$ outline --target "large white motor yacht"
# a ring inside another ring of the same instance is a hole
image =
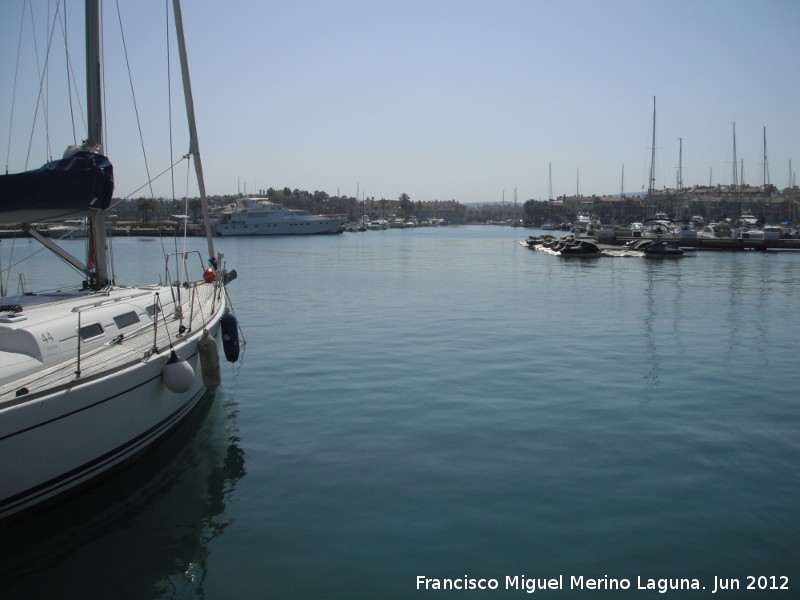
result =
[[[263,198],[252,198],[241,198],[230,209],[218,215],[218,220],[212,227],[214,234],[224,236],[313,234],[339,233],[347,220],[347,215],[314,215],[304,210],[291,209]]]

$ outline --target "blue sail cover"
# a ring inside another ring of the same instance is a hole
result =
[[[99,209],[104,210],[110,206],[113,190],[113,167],[107,157],[87,151],[79,151],[67,157],[48,163],[38,169],[17,174],[0,175],[0,223],[27,223],[59,218],[86,216]]]

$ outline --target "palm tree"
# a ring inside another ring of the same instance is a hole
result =
[[[412,211],[413,205],[408,194],[402,193],[399,197],[401,213],[405,216],[408,217]]]
[[[155,200],[151,198],[141,198],[137,200],[137,206],[142,222],[150,222],[152,219],[152,215],[155,209]]]

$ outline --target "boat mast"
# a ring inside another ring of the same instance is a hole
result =
[[[550,160],[548,165],[549,169],[549,201],[551,202],[553,201],[552,184],[552,172],[551,163]],[[791,171],[791,163],[790,165],[790,173]]]
[[[655,147],[656,125],[656,98],[654,95],[653,100],[652,138],[651,149],[651,159],[649,179],[648,190],[648,205],[649,217],[653,217],[654,207],[653,205],[654,201],[655,175]]]
[[[738,186],[738,171],[737,173],[738,165],[736,146],[735,121],[733,124],[733,163],[732,161],[733,169],[733,185],[734,187]]]
[[[682,138],[679,138],[679,162],[677,182],[677,203],[676,216],[679,221],[681,217],[681,195],[683,186],[682,171]]]
[[[102,105],[100,74],[101,67],[100,62],[99,32],[100,24],[98,0],[86,0],[85,16],[86,22],[86,69],[87,103],[88,136],[85,143],[86,148],[102,149]]]
[[[624,164],[623,162],[621,169],[621,185],[620,198],[624,200]]]
[[[180,4],[179,0],[173,0],[173,8],[180,60],[186,109],[189,126],[190,139],[189,152],[194,158],[197,179],[201,202],[201,211],[205,225],[209,259],[213,262],[215,258],[211,228],[209,220],[209,214],[201,161],[190,80]]]
[[[763,180],[762,213],[762,220],[766,225],[766,198],[771,195],[768,189],[769,181],[767,154],[766,129],[764,125],[763,130]]]
[[[766,187],[769,183],[769,176],[767,156],[766,128],[763,126],[763,185],[766,192]]]
[[[100,14],[98,0],[86,0],[85,6],[86,32],[86,69],[88,136],[84,144],[84,149],[94,152],[102,152],[102,108],[100,46]],[[98,290],[111,282],[107,243],[107,233],[105,216],[102,210],[95,210],[90,217],[90,228],[91,242],[87,264],[87,270],[94,269],[97,280],[89,283]]]
[[[741,197],[739,187],[738,164],[736,148],[735,121],[733,124],[733,187],[736,191],[738,203],[739,205],[741,201]],[[741,214],[741,206],[739,206],[739,211]]]

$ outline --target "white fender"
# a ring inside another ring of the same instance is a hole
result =
[[[170,390],[176,393],[182,393],[188,391],[194,383],[194,371],[191,365],[186,361],[178,357],[174,350],[172,349],[170,357],[163,369],[162,374],[162,378],[165,386]]]
[[[221,381],[219,356],[216,339],[206,330],[198,343],[198,350],[200,358],[201,371],[204,383],[208,390],[213,391],[220,385]]]

